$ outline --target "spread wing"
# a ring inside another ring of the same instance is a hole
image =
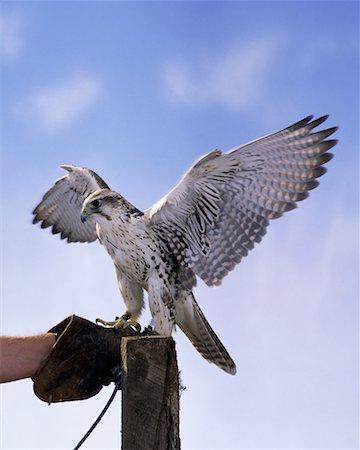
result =
[[[294,209],[297,202],[306,198],[309,191],[318,185],[316,179],[327,172],[323,165],[334,156],[328,152],[338,141],[325,139],[338,129],[332,128],[317,132],[312,130],[324,122],[328,115],[313,121],[310,116],[280,131],[243,145],[227,153],[215,150],[203,157],[191,168],[175,188],[145,213],[148,223],[160,238],[167,241],[180,264],[191,269],[209,285],[219,285],[222,280],[261,239],[265,235],[269,220],[279,218],[284,212]]]
[[[60,233],[61,239],[67,239],[68,242],[91,242],[97,239],[96,226],[92,220],[82,223],[80,217],[82,204],[87,196],[99,189],[108,188],[107,184],[93,171],[85,168],[67,165],[60,166],[68,171],[68,175],[58,179],[55,183],[43,197],[40,203],[33,211],[34,217],[33,223],[41,222],[41,228],[52,227],[52,234]]]

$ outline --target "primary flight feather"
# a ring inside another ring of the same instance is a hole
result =
[[[319,185],[316,179],[327,171],[323,166],[333,157],[328,151],[338,142],[328,138],[336,131],[336,127],[317,132],[313,130],[324,122],[328,115],[315,120],[310,116],[282,130],[236,148],[226,153],[214,150],[197,161],[175,188],[148,210],[142,212],[120,195],[113,191],[93,170],[69,165],[60,166],[69,173],[55,182],[34,211],[34,223],[41,222],[41,228],[51,227],[54,234],[58,233],[69,242],[92,242],[98,238],[112,258],[116,269],[118,284],[126,306],[126,317],[135,321],[143,309],[143,289],[148,292],[150,310],[158,333],[170,336],[175,325],[179,326],[202,355],[228,373],[236,373],[235,364],[204,316],[192,293],[198,275],[209,286],[220,285],[222,280],[263,237],[270,221],[295,208],[297,202],[306,198],[309,191]]]

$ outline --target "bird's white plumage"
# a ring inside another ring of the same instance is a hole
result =
[[[295,208],[297,202],[306,198],[309,191],[318,185],[316,179],[327,171],[323,166],[332,156],[328,151],[338,141],[325,139],[335,132],[336,128],[316,132],[312,130],[327,120],[325,116],[313,121],[311,116],[285,129],[236,148],[227,153],[215,150],[198,160],[175,188],[152,207],[143,213],[114,191],[92,170],[71,166],[62,166],[70,173],[57,181],[34,210],[35,222],[41,222],[42,227],[52,227],[53,233],[59,233],[70,242],[94,241],[98,237],[112,258],[116,268],[119,286],[128,310],[137,317],[143,305],[143,289],[148,290],[150,307],[157,331],[170,336],[174,324],[178,324],[204,357],[230,373],[235,373],[235,364],[203,315],[191,291],[198,275],[209,285],[219,285],[226,274],[234,268],[263,237],[270,221]]]
[[[323,141],[337,129],[333,128],[317,133],[311,133],[312,129],[322,123],[327,117],[311,122],[309,117],[281,131],[236,148],[226,154],[216,150],[203,157],[191,168],[182,180],[173,190],[145,213],[149,220],[149,225],[172,242],[172,237],[177,235],[177,241],[173,243],[173,250],[181,263],[185,262],[199,276],[209,285],[219,285],[224,277],[263,237],[270,220],[280,217],[283,213],[296,207],[296,202],[305,199],[309,191],[318,185],[316,179],[326,171],[322,166],[333,156],[327,152],[337,141]],[[179,239],[183,248],[176,246]]]

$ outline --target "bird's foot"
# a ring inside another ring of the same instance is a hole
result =
[[[140,333],[141,331],[141,325],[133,319],[131,317],[129,314],[125,314],[119,318],[118,316],[114,321],[105,321],[102,319],[97,318],[96,321],[97,324],[101,324],[106,327],[112,328],[119,329],[133,328],[136,332]]]

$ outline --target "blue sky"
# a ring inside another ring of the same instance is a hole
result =
[[[2,146],[2,333],[23,335],[45,331],[71,313],[92,319],[99,316],[109,320],[124,310],[117,289],[112,263],[100,245],[70,245],[31,224],[31,211],[54,180],[63,174],[58,165],[66,163],[93,168],[113,188],[143,210],[150,206],[175,185],[186,169],[200,156],[215,148],[226,150],[286,126],[310,114],[330,114],[328,126],[340,125],[334,158],[318,189],[294,212],[272,223],[264,240],[218,288],[210,289],[200,283],[194,292],[207,317],[237,363],[238,373],[233,378],[203,361],[180,332],[175,335],[182,381],[186,388],[181,397],[181,436],[183,449],[285,449],[358,448],[358,265],[359,27],[358,2],[149,2],[1,2]],[[2,385],[1,449],[70,448],[76,444],[111,393],[108,388],[89,401],[47,406],[34,397],[30,380]],[[120,397],[83,448],[119,448]],[[150,316],[146,310],[142,322],[146,324]]]

